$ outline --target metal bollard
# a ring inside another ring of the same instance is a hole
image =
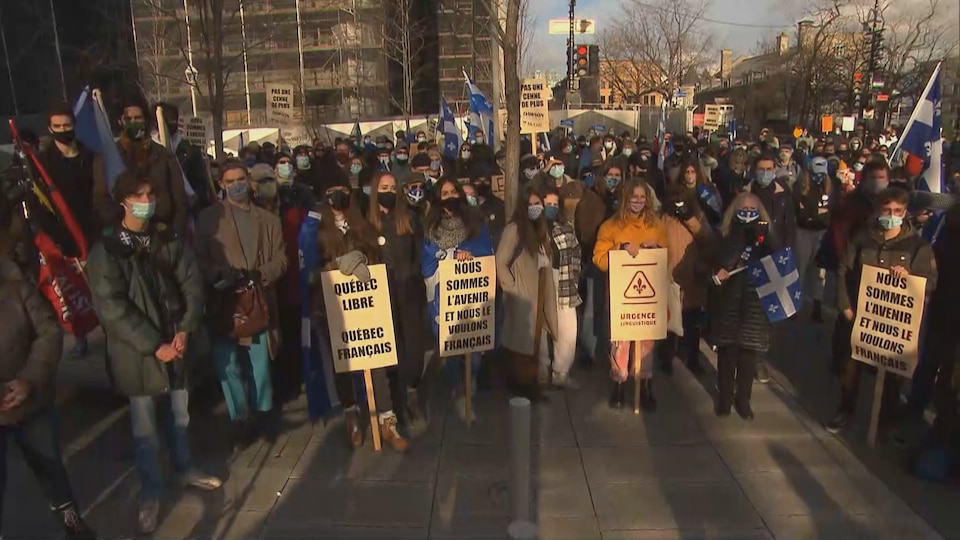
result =
[[[531,521],[530,494],[531,452],[531,403],[528,399],[520,397],[510,399],[511,451],[511,474],[510,495],[512,507],[512,520],[508,527],[508,534],[511,539],[518,540],[533,540],[537,538],[537,525]]]

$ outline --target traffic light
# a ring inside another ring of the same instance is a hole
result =
[[[574,52],[574,77],[586,77],[590,70],[589,49],[587,45],[577,45]]]
[[[861,107],[862,85],[862,74],[858,72],[854,74],[853,89],[853,112],[858,115]]]
[[[598,76],[599,74],[600,61],[599,60],[599,45],[590,45],[588,53],[588,74],[591,76]]]

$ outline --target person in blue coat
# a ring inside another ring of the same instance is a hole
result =
[[[421,261],[421,268],[425,283],[429,315],[434,335],[439,337],[440,293],[439,262],[447,259],[468,260],[473,258],[494,255],[494,249],[489,232],[483,219],[476,209],[468,204],[462,188],[455,179],[443,177],[435,187],[436,200],[431,206],[424,219],[424,245]],[[466,399],[463,384],[463,358],[446,358],[447,373],[453,386],[456,411],[466,421]],[[475,376],[480,366],[480,355],[471,355],[471,371]],[[440,350],[437,345],[435,354]]]

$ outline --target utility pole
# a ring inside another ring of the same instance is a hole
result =
[[[867,102],[873,111],[873,120],[872,124],[879,129],[883,127],[878,125],[876,93],[876,87],[882,88],[883,81],[876,78],[878,74],[883,32],[883,22],[881,17],[879,0],[875,0],[875,4],[872,13],[872,20],[868,23],[871,36],[870,41],[870,47],[868,71],[869,70]],[[864,122],[864,134],[866,137],[867,131],[867,122]]]
[[[567,86],[568,90],[574,90],[574,71],[575,29],[576,22],[575,19],[575,12],[576,0],[569,0],[569,30],[567,46],[567,53],[568,57],[567,66]]]

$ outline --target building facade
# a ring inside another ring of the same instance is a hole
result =
[[[438,70],[439,92],[455,112],[466,113],[470,104],[465,84],[464,73],[470,76],[492,103],[499,91],[494,93],[494,87],[502,87],[502,51],[492,36],[491,18],[486,6],[488,0],[437,0],[438,18]]]
[[[223,83],[225,127],[257,126],[266,124],[266,91],[272,84],[293,85],[298,118],[307,124],[385,115],[388,109],[386,94],[388,86],[387,61],[383,53],[382,6],[380,0],[264,0],[252,1],[228,0],[222,11],[211,17],[210,0],[133,0],[132,20],[142,87],[149,100],[164,100],[177,104],[185,117],[195,111],[202,117],[210,115],[210,84]],[[222,33],[223,53],[220,59],[213,58],[218,32]]]

